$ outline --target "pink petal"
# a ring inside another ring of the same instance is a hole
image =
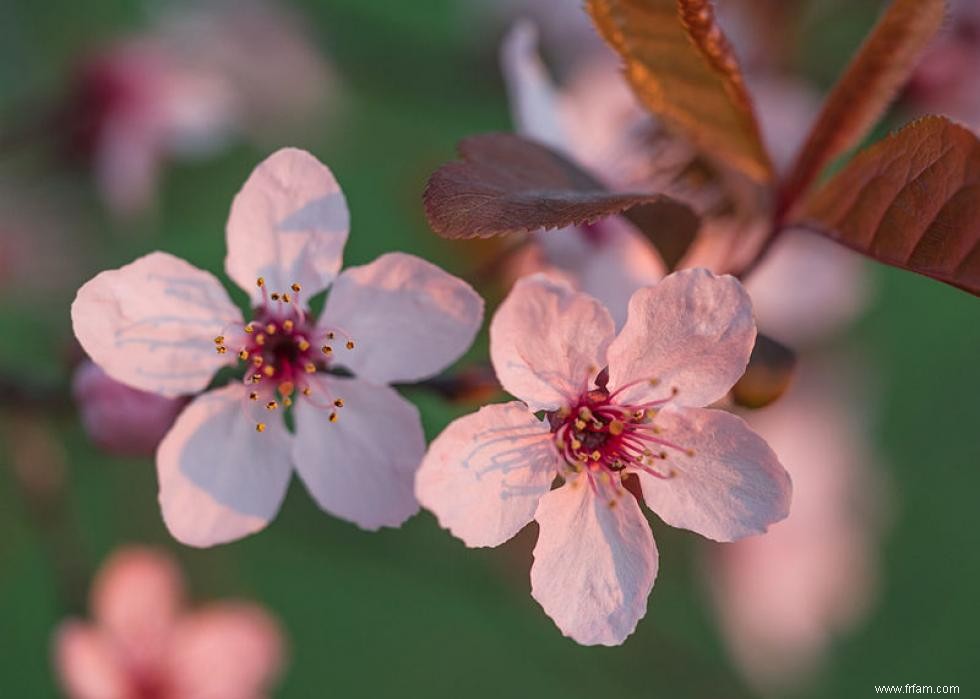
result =
[[[869,269],[859,255],[817,235],[803,231],[785,231],[757,270],[747,279],[746,287],[751,296],[759,326],[767,333],[795,346],[816,342],[842,329],[867,308],[870,292]]]
[[[269,291],[288,292],[293,282],[302,285],[302,298],[307,299],[329,286],[341,267],[343,249],[349,232],[349,215],[345,198],[331,171],[310,154],[299,149],[287,148],[276,152],[257,166],[233,201],[227,227],[227,254],[225,265],[228,275],[252,296],[253,303],[261,302],[262,294],[255,282],[262,276]]]
[[[508,540],[532,520],[540,498],[549,491],[558,469],[558,458],[547,423],[536,418],[522,402],[488,405],[475,413],[455,420],[432,443],[416,478],[416,490],[420,503],[435,514],[441,525],[470,546],[496,546]]]
[[[126,655],[127,662],[137,667],[151,668],[159,663],[165,651],[169,635],[184,601],[183,580],[179,569],[173,559],[162,552],[142,547],[130,547],[118,550],[101,568],[93,584],[90,604],[92,613],[103,629],[111,634],[115,642]]]
[[[691,454],[669,447],[664,448],[667,459],[658,470],[672,473],[671,477],[663,479],[639,472],[644,498],[648,506],[670,525],[691,530],[713,540],[730,541],[765,532],[769,525],[788,516],[792,489],[789,476],[765,441],[748,427],[741,418],[720,410],[685,408],[669,405],[659,412],[655,420],[661,438],[685,450],[692,450]]]
[[[278,622],[261,608],[250,604],[225,602],[212,605],[183,618],[174,636],[171,659],[175,696],[206,699],[257,699],[267,694],[283,667],[284,641]]]
[[[506,35],[501,47],[500,58],[503,75],[508,92],[512,118],[516,132],[564,152],[570,150],[561,123],[557,93],[547,70],[538,53],[538,33],[534,22],[524,20],[516,23]]]
[[[130,699],[130,683],[123,664],[106,635],[94,627],[75,621],[70,621],[61,625],[56,633],[54,641],[54,663],[61,685],[69,699]]]
[[[216,370],[235,361],[235,356],[217,354],[213,340],[230,325],[243,322],[241,313],[214,276],[166,253],[154,252],[118,269],[102,272],[79,289],[71,309],[74,332],[85,351],[111,377],[132,387],[171,397],[200,391],[206,387]]]
[[[650,528],[635,499],[629,494],[612,505],[594,496],[582,477],[574,481],[548,493],[541,500],[535,516],[540,526],[531,572],[532,594],[565,635],[584,645],[619,645],[634,631],[639,620],[645,615],[648,597],[657,575],[658,554]]]
[[[165,522],[172,535],[186,545],[205,547],[238,539],[263,529],[279,511],[291,474],[290,437],[279,417],[269,416],[264,433],[256,432],[256,423],[247,416],[243,408],[248,402],[244,387],[235,383],[201,395],[185,409],[157,450],[157,465],[160,488],[159,498]]]
[[[333,424],[327,420],[332,408],[321,408],[303,399],[298,400],[294,410],[296,426],[293,455],[297,470],[306,487],[322,509],[368,530],[375,530],[383,526],[398,527],[418,510],[413,485],[416,472],[425,451],[425,441],[417,408],[389,387],[376,385],[362,380],[334,377],[316,379],[313,399],[332,401],[340,397],[345,407],[337,409],[338,419]]]
[[[498,309],[490,325],[490,354],[497,376],[505,390],[526,403],[532,411],[552,410],[571,403],[590,383],[605,365],[604,356],[614,333],[614,325],[608,311],[593,298],[540,275],[518,281]]]
[[[609,348],[610,390],[636,382],[636,386],[624,391],[620,400],[625,403],[666,398],[675,388],[678,392],[672,401],[680,405],[703,406],[722,398],[743,373],[754,345],[756,331],[749,297],[739,282],[731,276],[718,277],[703,268],[673,273],[655,286],[639,290],[631,299],[627,323]]]
[[[429,377],[446,368],[469,348],[483,319],[483,300],[466,282],[417,257],[401,253],[389,253],[364,266],[348,268],[339,276],[330,293],[321,321],[325,329],[340,328],[355,340],[355,349],[347,351],[340,345],[334,355],[337,361],[358,376],[379,383],[410,382]]]

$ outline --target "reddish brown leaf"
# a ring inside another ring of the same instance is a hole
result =
[[[643,207],[642,220],[648,221],[662,220],[666,226],[698,224],[698,217],[684,204],[660,194],[610,192],[590,175],[566,158],[547,147],[515,135],[502,133],[476,136],[461,141],[459,149],[462,159],[442,166],[430,179],[424,195],[425,206],[429,222],[434,231],[447,238],[485,237],[577,225]],[[682,208],[689,216],[678,213]]]
[[[761,139],[751,102],[733,52],[715,20],[709,0],[589,0],[588,7],[599,32],[623,58],[626,77],[641,102],[667,125],[711,156],[747,174],[756,181],[767,182],[772,178],[771,164]]]
[[[782,203],[785,210],[801,197],[831,161],[859,143],[880,118],[911,73],[920,54],[942,23],[945,13],[945,0],[894,0],[877,24],[827,98],[820,114],[783,187]]]
[[[737,405],[753,409],[762,408],[772,403],[782,396],[790,384],[795,371],[797,360],[796,354],[786,346],[763,334],[758,334],[748,366],[742,377],[732,389],[731,394],[734,401]]]
[[[980,141],[969,131],[941,117],[926,117],[907,126],[857,155],[846,168],[814,194],[797,220],[800,225],[818,230],[845,245],[885,263],[920,273],[980,295]]]

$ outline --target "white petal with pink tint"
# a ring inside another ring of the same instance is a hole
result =
[[[102,567],[93,584],[90,605],[93,615],[102,628],[112,635],[116,643],[126,654],[128,662],[144,668],[153,666],[161,660],[172,628],[184,602],[182,576],[174,560],[155,550],[138,547],[119,549]]]
[[[207,699],[256,699],[267,695],[269,687],[279,674],[283,663],[283,642],[282,633],[276,621],[260,608],[252,604],[227,602],[211,605],[182,618],[172,640],[171,670],[176,696]]]
[[[58,630],[55,637],[55,662],[62,685],[69,699],[129,699],[131,689],[123,659],[116,653],[111,640],[99,630],[82,622],[70,621],[63,624]]]
[[[355,342],[355,348],[347,352],[342,341],[335,347],[335,361],[348,368],[359,377],[380,383],[411,382],[430,377],[444,369],[467,350],[481,324],[483,313],[483,300],[466,282],[415,256],[402,253],[388,253],[366,266],[348,268],[336,279],[319,323],[326,329],[337,327],[350,335]]]
[[[654,287],[638,290],[630,300],[627,324],[609,348],[610,391],[635,381],[637,385],[624,391],[620,401],[634,403],[669,397],[673,388],[678,391],[673,403],[691,406],[707,405],[723,397],[744,372],[755,341],[756,331],[749,297],[739,282],[731,276],[718,277],[701,268],[673,273]]]
[[[650,528],[635,499],[629,494],[619,499],[614,506],[595,496],[583,477],[550,492],[541,499],[535,518],[540,526],[531,572],[532,594],[565,635],[584,645],[619,645],[633,632],[639,620],[645,615],[648,597],[657,575],[658,554]]]
[[[256,432],[256,423],[243,412],[243,404],[247,403],[246,389],[238,383],[206,393],[194,400],[179,417],[157,450],[157,465],[160,489],[159,498],[165,522],[172,535],[186,545],[205,547],[238,539],[263,529],[278,511],[286,491],[292,469],[290,461],[290,436],[278,416],[270,414],[265,432]]]
[[[234,200],[227,225],[227,254],[225,265],[228,275],[252,296],[253,302],[258,303],[263,298],[256,284],[257,278],[263,277],[270,291],[289,292],[290,284],[299,283],[302,287],[302,298],[306,299],[329,286],[341,267],[343,249],[349,232],[349,214],[345,198],[331,171],[310,154],[299,149],[287,148],[278,151],[257,166]]]
[[[506,35],[502,44],[500,58],[503,75],[508,92],[513,122],[517,133],[567,153],[569,145],[561,123],[557,93],[545,66],[538,53],[537,29],[533,22],[524,20],[515,24]]]
[[[693,452],[689,454],[666,447],[667,460],[657,470],[673,474],[664,480],[639,471],[642,490],[646,504],[669,525],[691,530],[716,541],[732,541],[765,532],[770,525],[785,518],[789,512],[792,487],[789,476],[765,441],[748,427],[741,418],[720,410],[676,407],[669,405],[660,411],[654,421],[663,439]]]
[[[419,509],[414,493],[414,477],[425,451],[425,441],[418,410],[391,388],[355,379],[324,377],[315,379],[312,399],[325,401],[341,398],[345,406],[337,410],[339,418],[334,424],[328,421],[329,409],[318,408],[303,398],[298,399],[294,408],[296,431],[293,447],[293,457],[298,473],[313,497],[324,510],[368,530],[375,530],[383,526],[398,527]]]
[[[593,298],[540,275],[518,281],[497,311],[490,325],[490,354],[497,376],[505,390],[526,403],[532,411],[556,409],[573,401],[605,365],[604,356],[614,333],[614,325],[608,311]]]
[[[234,356],[216,354],[214,341],[229,325],[243,322],[241,313],[214,276],[166,253],[154,252],[118,269],[102,272],[80,288],[70,310],[74,332],[85,351],[110,377],[136,388],[168,396],[197,392],[206,387],[217,369],[234,361]]]
[[[522,402],[488,405],[475,413],[455,420],[432,442],[416,478],[416,490],[420,503],[435,514],[440,524],[470,546],[496,546],[508,540],[532,520],[540,498],[548,492],[558,470],[559,460],[547,423],[536,418]]]

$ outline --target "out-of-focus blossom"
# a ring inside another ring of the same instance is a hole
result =
[[[322,110],[334,84],[331,72],[295,18],[273,4],[214,2],[161,19],[153,31],[118,41],[83,63],[74,81],[74,94],[66,108],[72,151],[91,161],[102,196],[113,210],[124,215],[140,211],[152,204],[161,169],[168,160],[207,156],[237,137],[268,138],[273,134],[294,133],[297,126],[311,122]]]
[[[99,367],[89,360],[84,360],[76,369],[72,384],[72,392],[83,425],[90,439],[98,446],[109,453],[125,456],[151,456],[184,405],[186,401],[132,388],[111,378]]]
[[[647,506],[669,524],[691,530],[718,541],[730,541],[761,532],[788,513],[791,481],[766,443],[729,412],[701,408],[723,397],[745,369],[756,335],[748,296],[733,277],[717,277],[702,269],[672,274],[655,286],[638,291],[631,299],[628,320],[617,337],[610,313],[596,299],[540,275],[519,280],[496,314],[490,327],[491,359],[501,385],[519,401],[489,406],[455,421],[433,442],[417,477],[418,500],[435,513],[440,523],[470,546],[495,546],[507,541],[534,518],[540,527],[531,574],[532,594],[565,635],[583,644],[619,645],[644,615],[658,567],[658,552],[634,491],[640,489]],[[564,484],[550,489],[557,475]]]
[[[260,699],[268,695],[281,671],[284,658],[284,640],[278,622],[257,604],[237,601],[220,601],[187,611],[182,576],[175,562],[167,554],[151,549],[134,547],[120,549],[107,560],[93,582],[90,594],[91,621],[67,620],[57,629],[54,640],[54,664],[61,684],[69,699]]]
[[[949,4],[949,17],[946,24],[934,41],[919,64],[904,95],[907,106],[917,112],[943,114],[975,130],[980,129],[980,93],[973,78],[980,69],[980,4],[975,0],[953,0]]]
[[[707,579],[721,619],[722,630],[736,664],[754,686],[766,691],[803,683],[818,669],[830,643],[865,618],[875,587],[884,487],[866,436],[867,426],[858,381],[841,385],[841,365],[804,362],[792,390],[773,406],[747,415],[748,423],[768,441],[794,479],[794,502],[789,518],[773,526],[765,537],[754,537],[729,546],[713,546],[707,549]]]
[[[141,390],[172,397],[204,391],[218,370],[233,365],[245,370],[241,379],[197,396],[180,415],[156,451],[161,504],[167,527],[181,542],[202,547],[230,541],[262,529],[277,514],[294,468],[322,509],[370,530],[399,525],[418,510],[412,483],[426,446],[417,409],[388,385],[425,379],[445,369],[469,347],[482,321],[483,301],[467,283],[414,256],[391,252],[364,266],[340,270],[350,219],[344,195],[330,170],[304,150],[283,149],[257,167],[234,200],[227,227],[226,272],[251,298],[252,318],[247,324],[216,277],[166,253],[151,253],[122,268],[101,273],[80,289],[72,308],[73,329],[86,352],[110,377]],[[333,286],[320,319],[312,317],[306,300]],[[294,431],[288,431],[283,414],[291,409]],[[354,375],[337,375],[338,366]]]

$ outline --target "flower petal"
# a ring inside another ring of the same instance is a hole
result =
[[[206,697],[210,699],[242,699],[266,696],[272,682],[280,672],[283,664],[284,640],[278,623],[264,610],[252,604],[224,602],[213,604],[183,618],[173,637],[171,664],[176,697]]]
[[[532,411],[557,409],[574,401],[605,364],[603,359],[614,333],[614,324],[609,312],[595,299],[541,275],[536,275],[518,281],[498,309],[490,325],[490,354],[497,376],[505,390],[526,403]]]
[[[114,649],[111,640],[99,629],[81,622],[70,621],[61,625],[56,633],[54,643],[54,661],[61,685],[70,699],[128,699],[131,689],[123,662]]]
[[[186,545],[205,547],[236,540],[263,529],[278,512],[290,478],[290,437],[280,419],[269,419],[265,432],[257,433],[255,424],[243,413],[243,403],[247,402],[244,386],[233,384],[206,393],[196,399],[183,411],[157,451],[157,465],[160,489],[159,498],[165,523],[173,536]]]
[[[154,252],[118,269],[102,272],[80,288],[70,310],[75,335],[89,356],[112,378],[135,388],[172,397],[204,390],[219,367],[235,362],[235,356],[217,354],[213,339],[224,332],[228,325],[242,322],[241,313],[214,276],[166,253]]]
[[[349,352],[341,349],[333,356],[357,376],[379,383],[410,382],[429,377],[443,370],[469,348],[483,319],[483,300],[466,282],[417,257],[401,253],[389,253],[364,266],[348,268],[336,280],[321,318],[321,326],[339,327],[356,341],[355,348]]]
[[[648,597],[657,575],[658,554],[650,528],[635,499],[629,494],[612,505],[594,496],[582,476],[542,497],[535,518],[541,526],[531,571],[532,594],[565,635],[584,645],[620,645],[634,630],[639,620],[645,615]]]
[[[739,282],[731,276],[718,277],[703,268],[673,273],[655,286],[639,290],[631,299],[626,325],[609,349],[610,390],[614,390],[636,381],[636,386],[623,391],[620,402],[636,403],[668,397],[672,388],[678,391],[672,402],[680,405],[703,406],[722,398],[744,372],[755,341],[756,330],[749,297]]]
[[[294,410],[296,432],[293,448],[293,457],[299,474],[312,496],[324,510],[368,530],[375,530],[383,526],[398,527],[419,509],[413,486],[416,472],[425,451],[425,440],[417,408],[391,388],[355,379],[332,377],[317,377],[314,384],[313,400],[344,400],[344,407],[337,410],[338,418],[335,423],[328,423],[328,412],[305,400],[298,400]]]
[[[91,611],[102,628],[110,633],[114,640],[125,653],[129,663],[142,668],[150,667],[159,662],[165,651],[169,635],[184,602],[184,592],[182,575],[174,560],[163,552],[136,546],[119,549],[101,568],[93,584],[91,595]]]
[[[517,133],[564,152],[568,153],[569,145],[562,126],[557,91],[538,52],[538,34],[536,25],[528,20],[518,22],[509,30],[502,43],[500,57],[502,70],[509,97],[512,119]]]
[[[668,447],[666,466],[674,475],[663,480],[639,471],[642,490],[646,504],[668,524],[693,531],[716,541],[732,541],[765,532],[768,526],[788,516],[792,489],[790,477],[766,442],[748,427],[742,419],[725,411],[668,406],[658,413],[655,421],[664,439],[684,449],[693,450],[691,456]]]
[[[278,150],[257,166],[233,201],[227,227],[227,254],[225,265],[228,275],[250,294],[254,303],[262,301],[261,291],[256,285],[257,278],[263,277],[270,291],[288,291],[293,282],[301,284],[303,297],[308,299],[329,285],[341,267],[343,249],[349,232],[349,214],[345,198],[331,171],[306,151],[292,148]]]
[[[532,520],[540,498],[549,490],[558,468],[558,458],[547,423],[536,418],[522,402],[488,405],[477,412],[455,420],[432,443],[416,478],[416,490],[420,503],[435,514],[440,524],[471,547],[496,546],[508,540]]]

